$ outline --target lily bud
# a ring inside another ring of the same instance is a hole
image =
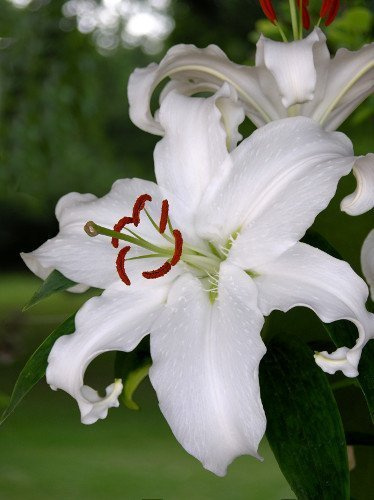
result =
[[[274,25],[277,18],[273,7],[272,4],[271,0],[259,0],[260,5],[266,17],[267,17]]]
[[[323,0],[323,2],[320,11],[320,17],[321,19],[325,19],[325,25],[328,26],[333,22],[339,10],[340,4],[340,0]]]
[[[297,4],[299,8],[302,12],[302,22],[304,29],[308,30],[310,27],[310,16],[308,11],[309,1],[310,0],[298,0]]]

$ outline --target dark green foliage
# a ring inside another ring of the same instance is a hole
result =
[[[374,423],[374,349],[373,340],[364,347],[361,357],[359,367],[359,375],[357,379],[366,399],[371,417]],[[341,320],[331,323],[322,323],[336,347],[353,347],[358,337],[358,332],[356,326],[348,320]],[[322,250],[336,258],[342,258],[338,251],[324,238],[316,232],[308,230],[302,241],[318,248]]]
[[[314,362],[313,353],[301,340],[285,335],[279,335],[270,342],[267,353],[261,362],[260,369],[261,396],[267,418],[267,438],[282,471],[298,499],[303,500],[319,499],[324,500],[349,499],[349,475],[343,426],[337,406],[326,376]]]

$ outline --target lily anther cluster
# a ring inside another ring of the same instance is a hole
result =
[[[84,229],[89,236],[94,237],[100,234],[111,237],[111,243],[114,248],[119,248],[119,239],[151,252],[146,254],[133,257],[127,257],[127,253],[131,250],[131,246],[123,246],[118,253],[116,261],[116,267],[119,278],[130,287],[131,282],[125,268],[125,261],[162,257],[166,259],[157,269],[142,272],[142,276],[147,279],[156,279],[165,275],[181,261],[191,268],[200,279],[207,281],[211,286],[208,290],[212,301],[216,296],[217,279],[220,263],[225,260],[233,242],[238,235],[238,231],[228,239],[227,244],[218,249],[212,242],[207,242],[199,248],[186,244],[183,240],[182,233],[177,229],[173,229],[168,215],[169,209],[169,200],[162,200],[160,220],[158,226],[149,213],[145,208],[145,201],[152,202],[152,197],[148,194],[142,194],[136,200],[133,207],[131,216],[124,216],[114,225],[113,230],[100,226],[91,221],[87,222]],[[129,228],[130,224],[136,227],[140,224],[140,214],[143,209],[148,219],[152,225],[165,239],[164,245],[158,246],[144,239],[133,230]],[[125,230],[128,234],[123,234],[121,230]],[[165,234],[169,228],[170,235]]]
[[[257,47],[255,67],[233,64],[215,44],[201,50],[191,45],[178,45],[169,50],[161,62],[133,72],[128,87],[131,120],[141,129],[162,136],[154,149],[155,182],[138,179],[119,179],[102,199],[90,194],[71,193],[60,199],[55,210],[60,232],[31,253],[22,255],[27,266],[43,280],[55,269],[77,284],[71,291],[80,292],[92,286],[103,290],[102,294],[87,301],[75,317],[75,333],[58,338],[50,354],[45,378],[52,388],[64,390],[78,401],[82,422],[89,424],[106,417],[110,407],[118,406],[123,381],[117,380],[107,388],[105,398],[84,383],[84,371],[95,357],[107,351],[133,351],[145,336],[150,334],[152,365],[148,373],[163,413],[179,443],[213,472],[222,476],[234,458],[245,453],[258,457],[257,449],[266,429],[266,417],[261,403],[258,368],[266,349],[261,333],[265,318],[274,310],[286,311],[298,305],[312,309],[324,323],[347,319],[358,328],[355,346],[315,354],[315,361],[327,374],[341,370],[348,378],[357,376],[362,347],[374,336],[374,316],[366,310],[369,288],[349,265],[300,240],[333,197],[341,178],[353,171],[357,180],[357,190],[342,201],[341,209],[353,216],[372,209],[374,202],[374,155],[355,158],[351,141],[336,129],[373,90],[374,70],[374,46],[369,44],[355,53],[342,49],[331,59],[322,30],[317,27],[304,39],[299,36],[306,27],[308,2],[289,2],[302,10],[294,19],[295,41],[279,42],[260,36]],[[372,233],[362,253],[363,265],[373,284]],[[159,110],[152,116],[149,105],[154,90],[165,77],[170,78],[160,95]],[[329,23],[336,14],[339,2],[323,1],[320,17]],[[247,117],[259,128],[244,140],[238,128]],[[277,22],[271,1],[262,1],[264,12],[272,21]]]

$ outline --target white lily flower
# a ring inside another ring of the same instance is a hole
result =
[[[287,43],[274,41],[261,35],[257,45],[256,66],[252,67],[236,64],[230,61],[221,49],[215,45],[210,45],[204,49],[199,49],[192,45],[176,45],[167,52],[159,65],[153,63],[145,68],[135,70],[129,79],[128,92],[131,119],[137,126],[146,131],[162,135],[164,130],[157,116],[152,117],[150,110],[150,99],[157,85],[167,77],[171,79],[161,95],[161,101],[169,92],[177,89],[181,94],[190,95],[200,92],[215,92],[225,81],[235,88],[242,106],[246,114],[258,128],[272,121],[289,116],[300,115],[311,117],[327,130],[335,130],[373,90],[374,82],[374,44],[366,45],[356,52],[340,48],[333,59],[330,55],[325,36],[319,28],[315,28],[305,39]]]
[[[302,115],[310,117],[329,131],[335,130],[374,89],[374,44],[366,45],[358,51],[339,49],[332,60],[326,42],[326,37],[319,28],[315,28],[305,39],[287,43],[274,41],[261,35],[257,44],[256,67],[249,67],[231,62],[220,48],[212,44],[203,50],[191,45],[178,45],[171,48],[159,64],[151,64],[145,68],[135,70],[129,79],[128,92],[131,119],[139,128],[152,133],[162,135],[164,131],[157,114],[153,117],[150,111],[150,100],[156,86],[168,76],[171,80],[161,93],[160,102],[171,92],[176,90],[183,95],[192,95],[198,92],[215,92],[226,81],[235,88],[241,105],[249,119],[258,127],[275,120],[290,116]],[[355,192],[343,201],[341,209],[352,215],[359,215],[374,206],[374,155],[369,155],[357,161],[354,171],[358,184]],[[231,113],[227,111],[224,115],[226,120],[230,120]]]
[[[371,293],[371,298],[374,302],[374,229],[370,231],[363,244],[361,252],[361,265],[362,271],[365,277],[370,289]]]
[[[79,283],[104,289],[102,296],[90,299],[76,315],[76,333],[59,338],[50,353],[46,379],[53,388],[62,388],[77,400],[84,424],[106,416],[109,407],[117,405],[122,383],[117,381],[107,389],[107,397],[101,398],[83,383],[85,368],[97,355],[110,350],[130,351],[150,332],[152,364],[149,378],[156,391],[161,409],[173,432],[184,448],[217,475],[224,475],[228,464],[239,455],[248,454],[258,457],[257,449],[265,430],[266,421],[260,398],[258,375],[259,363],[266,350],[260,334],[265,315],[274,309],[287,310],[297,305],[309,306],[326,322],[346,318],[358,325],[359,337],[356,346],[340,355],[323,353],[316,355],[317,362],[330,373],[341,369],[347,376],[355,376],[362,346],[374,334],[373,316],[365,310],[368,287],[348,265],[311,246],[298,242],[319,212],[325,208],[334,194],[339,179],[350,171],[354,160],[351,143],[343,134],[323,131],[314,121],[303,117],[289,118],[268,124],[255,132],[230,153],[226,147],[227,135],[221,116],[222,102],[233,97],[226,85],[210,99],[190,98],[171,91],[164,99],[158,117],[165,135],[156,147],[154,156],[157,184],[137,179],[118,180],[108,195],[100,198],[72,193],[60,199],[57,209],[60,233],[23,259],[31,269],[57,269],[67,277]],[[85,226],[92,239],[83,232],[84,223],[94,220]],[[231,129],[230,136],[236,138],[236,131]],[[113,246],[107,236],[113,237]]]

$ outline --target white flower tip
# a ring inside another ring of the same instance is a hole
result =
[[[44,267],[39,261],[34,252],[26,253],[22,252],[20,255],[22,259],[28,268],[37,276],[43,280],[47,278],[49,274],[54,270],[50,267]]]
[[[352,351],[346,347],[342,347],[331,353],[327,353],[326,351],[320,352],[316,352],[314,356],[316,362],[326,373],[333,374],[340,370],[342,371],[345,376],[352,378],[358,376],[358,365],[360,358],[361,350]]]
[[[106,388],[106,396],[102,399],[95,390],[88,386],[84,385],[81,389],[81,395],[85,399],[78,402],[81,412],[81,422],[87,425],[95,423],[98,419],[105,419],[108,413],[109,408],[118,407],[119,403],[118,399],[123,389],[122,379],[116,379],[113,383]]]

